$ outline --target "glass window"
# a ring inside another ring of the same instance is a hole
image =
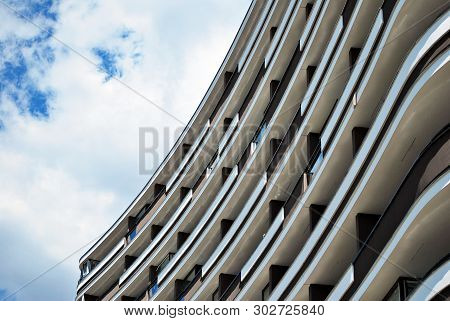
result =
[[[157,292],[159,287],[158,288],[158,283],[156,282],[155,284],[150,287],[149,292],[149,299],[153,297]]]
[[[267,127],[267,123],[265,121],[260,128],[259,127],[258,132],[254,140],[254,143],[259,144],[260,140],[261,141],[265,131]]]
[[[82,264],[81,271],[81,278],[83,278],[87,276],[99,263],[99,261],[95,260],[88,259]]]
[[[315,174],[320,166],[323,160],[323,156],[324,157],[322,152],[321,152],[318,157],[313,166],[311,170],[311,174]]]
[[[131,241],[136,237],[137,233],[136,228],[135,228],[130,232],[129,237],[129,241]]]
[[[158,267],[157,271],[158,275],[160,271],[161,272],[168,264],[173,257],[174,255],[174,253],[169,253],[162,261]]]
[[[87,261],[83,263],[82,268],[82,277],[85,277],[89,272],[88,261]]]

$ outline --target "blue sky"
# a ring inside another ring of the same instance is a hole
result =
[[[138,137],[140,127],[153,127],[159,132],[157,149],[160,162],[176,138],[183,123],[187,122],[207,89],[222,61],[249,6],[250,0],[223,1],[215,0],[170,1],[118,0],[112,1],[40,0],[8,1],[0,6],[0,142],[0,256],[7,259],[0,264],[0,299],[19,300],[73,300],[78,276],[77,262],[88,242],[103,232],[124,210],[150,177],[139,174]],[[119,79],[156,103],[178,119],[171,118],[115,80]],[[152,170],[158,165],[158,159],[146,165]],[[23,287],[49,268],[48,273]],[[81,248],[74,256],[66,257]]]

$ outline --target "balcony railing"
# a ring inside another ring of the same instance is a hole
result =
[[[243,281],[253,268],[263,253],[269,245],[273,238],[276,234],[280,227],[283,223],[284,219],[284,209],[282,208],[273,221],[267,231],[263,236],[257,247],[242,268],[240,274],[241,278],[241,282]]]
[[[241,280],[240,274],[237,274],[227,287],[222,294],[218,299],[220,301],[222,301],[233,300],[237,294],[239,290],[240,284],[240,278]]]
[[[157,270],[157,274],[159,274],[169,263],[173,258],[175,254],[171,252],[166,255],[166,256],[158,266]]]
[[[82,274],[78,282],[78,290],[79,290],[88,283],[88,282],[93,276],[94,275],[100,271],[101,271],[106,268],[111,261],[116,255],[124,246],[124,238],[122,238],[116,245],[108,254],[106,257],[105,257],[100,261],[89,259],[87,261],[95,262],[95,265],[90,269],[84,275]]]
[[[184,288],[179,290],[180,292],[176,294],[176,300],[179,301],[184,301],[185,298],[187,293],[193,288],[197,281],[199,281],[201,277],[201,270],[202,266],[200,265],[195,265],[183,280],[184,282],[185,280],[185,284]]]
[[[146,219],[149,212],[158,201],[165,193],[165,189],[161,189],[157,195],[154,198],[151,203],[145,204],[135,217],[134,220],[133,224],[129,229],[129,231],[126,236],[127,244],[131,242],[138,234],[142,228],[142,222]]]
[[[267,169],[267,172],[269,179],[277,167],[283,156],[285,151],[287,150],[295,136],[303,120],[301,113],[301,109],[299,108],[287,131],[283,137],[282,140],[275,151],[274,155],[273,155],[271,160]]]
[[[260,68],[256,77],[249,91],[244,99],[244,100],[240,109],[239,110],[239,118],[242,118],[248,106],[254,97],[254,95],[264,75],[265,75],[266,69],[263,62]]]
[[[450,138],[450,127],[447,125],[425,148],[410,170],[380,219],[374,227],[364,245],[360,248],[353,261],[355,268],[355,281],[346,296],[347,299],[350,295],[362,281],[377,258],[380,253],[408,212],[408,210],[425,189],[447,171],[450,160],[450,155],[447,148],[442,148]]]
[[[122,275],[119,280],[120,285],[129,277],[133,274],[136,269],[148,256],[165,236],[168,232],[175,222],[183,212],[192,199],[192,190],[189,190],[187,194],[183,199],[173,215],[170,217],[169,221],[165,224],[163,228],[158,234],[154,240],[152,240],[148,246]]]
[[[242,223],[244,219],[251,210],[253,206],[258,200],[261,194],[265,187],[267,180],[266,174],[259,181],[255,187],[251,195],[250,195],[241,211],[241,215],[239,215],[230,228],[226,234],[215,248],[213,253],[209,257],[209,258],[206,262],[202,268],[202,277],[204,278],[211,269],[218,259],[220,255],[224,252],[226,248],[231,241],[232,237],[236,232],[238,228]]]
[[[439,301],[448,300],[449,295],[448,292],[448,282],[445,281],[450,270],[450,254],[446,254],[443,258],[438,261],[422,278],[420,283],[412,293],[407,297],[408,301]]]
[[[237,113],[234,117],[226,130],[226,131],[219,143],[218,154],[221,155],[224,149],[224,148],[229,141],[231,137],[238,125],[239,121],[239,114]]]
[[[82,266],[82,272],[78,284],[79,284],[94,270],[99,270],[105,266],[116,254],[120,253],[120,249],[124,248],[124,245],[128,244],[137,236],[141,229],[143,220],[146,218],[148,213],[166,191],[163,188],[154,198],[151,203],[144,205],[135,217],[133,225],[129,228],[129,232],[125,236],[125,244],[122,238],[115,247],[101,260],[97,260],[89,259],[85,261]],[[90,268],[86,269],[83,265],[90,261]]]
[[[355,7],[357,0],[347,0],[342,13],[344,24],[345,26],[348,23],[351,17],[353,11]]]
[[[276,32],[271,42],[271,44],[267,52],[264,60],[266,68],[270,63],[270,62],[279,43],[283,34],[294,11],[294,9],[297,3],[297,1],[291,1],[283,16],[283,17],[277,28]]]
[[[150,285],[147,290],[148,294],[148,300],[150,300],[157,293],[159,288],[158,279],[159,274],[160,274],[173,258],[175,254],[176,253],[169,252],[161,261],[156,268],[154,273],[155,274],[151,275],[152,280]]]
[[[238,63],[238,70],[240,71],[247,61],[250,54],[256,42],[257,37],[260,35],[261,31],[268,16],[274,3],[274,0],[270,0],[266,2],[266,3],[262,13],[261,14],[259,18],[255,28],[250,37]]]
[[[304,172],[300,177],[297,182],[290,196],[286,202],[285,203],[284,207],[286,215],[286,217],[290,215],[291,211],[297,203],[299,199],[303,194],[308,186],[310,180],[311,174],[307,172]]]
[[[238,78],[239,78],[239,74],[240,74],[237,67],[236,67],[228,81],[225,85],[224,91],[223,92],[217,104],[210,117],[211,123],[213,123],[214,119],[218,112],[220,108],[228,97]]]
[[[179,179],[188,163],[192,158],[194,154],[198,149],[206,134],[210,128],[210,121],[208,120],[206,124],[202,130],[198,135],[191,147],[190,147],[188,151],[169,180],[166,185],[166,191],[169,191],[177,180]]]

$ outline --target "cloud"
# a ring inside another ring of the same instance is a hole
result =
[[[222,61],[248,7],[249,0],[228,2],[222,1],[171,2],[149,1],[86,1],[64,0],[58,2],[31,0],[18,3],[11,1],[10,5],[50,33],[45,32],[17,18],[6,8],[0,5],[1,30],[0,37],[0,152],[0,228],[1,256],[9,259],[0,268],[0,299],[7,293],[11,294],[27,282],[104,232],[124,210],[150,177],[139,174],[138,140],[140,127],[153,127],[159,134],[156,148],[159,158],[147,165],[154,170],[175,140],[181,126],[188,121],[207,89]],[[13,296],[19,300],[53,299],[73,300],[78,276],[77,262],[83,250]],[[176,117],[172,118],[110,77],[116,77]],[[58,39],[71,47],[74,51],[61,44]]]
[[[53,62],[54,58],[53,51],[46,43],[49,38],[49,34],[39,35],[34,35],[30,38],[20,38],[11,33],[4,38],[0,40],[0,54],[3,58],[0,63],[0,100],[7,99],[13,100],[15,104],[19,107],[21,113],[29,113],[36,117],[48,117],[49,111],[49,101],[52,96],[52,92],[48,88],[44,88],[39,84],[38,79],[45,71],[48,66]],[[0,119],[5,118],[0,113]]]
[[[106,73],[105,80],[106,81],[110,80],[113,77],[122,77],[122,71],[117,65],[117,61],[119,57],[120,59],[120,54],[101,48],[93,48],[94,53],[100,60],[99,66],[99,70]]]

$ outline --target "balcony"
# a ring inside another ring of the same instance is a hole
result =
[[[147,300],[149,300],[155,296],[158,291],[159,287],[158,282],[158,278],[161,273],[167,265],[168,265],[175,255],[175,253],[169,252],[161,261],[157,266],[151,266],[150,269],[150,278],[151,282],[149,286],[145,291],[143,295],[145,296]]]
[[[158,276],[164,269],[169,263],[173,258],[175,255],[175,253],[171,253],[171,252],[166,255],[166,256],[158,266],[156,270],[156,275]]]
[[[421,279],[421,281],[414,291],[407,299],[410,301],[443,301],[448,300],[450,296],[449,291],[450,260],[450,254],[448,254],[443,258],[428,271]]]
[[[170,179],[168,181],[166,185],[166,189],[168,192],[172,188],[174,184],[179,178],[182,174],[188,163],[192,158],[195,153],[198,149],[206,134],[210,128],[210,124],[209,120],[208,120],[201,132],[200,132],[195,140],[183,157],[182,161],[181,162],[177,167],[175,171],[172,175]]]
[[[239,226],[243,221],[247,215],[251,210],[253,205],[257,200],[262,191],[266,185],[267,179],[265,174],[260,180],[256,186],[254,190],[244,205],[241,211],[241,215],[237,217],[227,232],[217,245],[207,261],[202,268],[202,277],[204,278],[210,271],[219,258],[226,249],[228,245],[237,231]]]
[[[267,301],[270,297],[270,295],[282,278],[284,274],[285,274],[289,267],[288,266],[272,265],[269,269],[269,283],[265,286],[261,292],[261,300],[263,301]]]
[[[244,265],[241,270],[240,277],[241,275],[241,283],[245,279],[259,259],[270,243],[279,229],[282,225],[284,220],[284,211],[285,210],[281,209],[278,214],[273,221],[270,226],[266,233],[264,234],[262,239],[259,243],[257,247],[249,259]]]
[[[189,249],[200,235],[210,220],[215,215],[218,208],[224,198],[225,198],[226,194],[234,183],[236,178],[238,175],[238,169],[235,165],[233,169],[227,168],[223,168],[223,176],[225,181],[215,196],[214,199],[205,212],[199,221],[195,221],[195,228],[191,231],[189,233],[184,242],[178,248],[174,259],[171,263],[167,268],[163,270],[158,281],[161,286],[164,280],[169,277],[170,273],[174,268],[185,256]]]
[[[128,226],[128,232],[126,236],[125,235],[126,240],[126,244],[131,243],[144,227],[151,218],[150,214],[153,208],[157,208],[161,204],[163,199],[164,199],[163,195],[165,194],[165,186],[164,188],[160,188],[158,193],[154,199],[152,203],[147,204],[139,211],[137,215],[133,217],[129,217]]]
[[[446,174],[450,161],[448,152],[449,148],[450,129],[447,126],[433,139],[423,151],[412,167],[390,203],[371,233],[365,245],[361,247],[353,262],[355,269],[355,279],[352,285],[343,298],[349,299],[354,292],[364,279],[378,258],[378,253],[381,253],[400,224],[403,222],[411,207],[422,195],[430,185],[437,181]],[[405,299],[408,293],[403,288],[401,293],[391,293],[386,296],[386,300],[390,295],[394,298]],[[416,256],[417,261],[420,256]]]
[[[78,284],[80,284],[83,279],[100,263],[100,261],[91,259],[87,259],[82,265],[81,270],[80,280],[79,278]]]
[[[127,278],[131,276],[138,267],[162,240],[170,230],[177,220],[182,214],[190,202],[192,198],[192,190],[187,189],[186,194],[182,200],[180,204],[174,213],[155,238],[139,256],[127,270],[120,276],[119,283],[122,284]]]
[[[235,284],[236,284],[236,280],[239,281],[239,276],[234,275],[230,274],[223,274],[223,273],[219,275],[219,283],[217,289],[213,292],[212,297],[211,296],[212,301],[220,301],[223,299],[224,295],[226,295],[228,290]]]
[[[79,280],[77,289],[79,290],[85,286],[95,275],[106,268],[117,254],[121,251],[125,244],[123,237],[110,252],[107,256],[100,261],[89,259],[84,262],[82,266],[82,272],[81,276]]]
[[[196,285],[201,282],[201,271],[202,265],[195,265],[191,271],[187,275],[184,279],[175,281],[175,300],[180,301],[189,300],[190,298],[189,292],[196,290]]]

